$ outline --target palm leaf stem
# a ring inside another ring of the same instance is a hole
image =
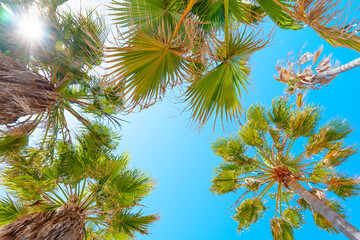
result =
[[[304,152],[300,154],[293,159],[294,162],[301,162],[302,161],[301,157],[302,159],[305,155],[305,152]]]
[[[268,184],[269,185],[265,187],[256,198],[256,199],[261,200],[270,189],[276,182],[274,179],[273,181]]]
[[[56,184],[60,190],[64,195],[65,197],[67,195],[63,189],[59,184],[59,183],[56,182]]]
[[[166,49],[167,50],[169,49],[171,45],[170,45],[172,41],[173,41],[181,27],[185,19],[190,12],[193,6],[196,2],[198,0],[189,0],[188,4],[183,14],[174,31],[171,36],[169,42],[168,40],[168,45]]]
[[[83,185],[79,195],[80,198],[82,198],[84,193],[86,184],[86,180],[83,180]]]
[[[288,144],[287,151],[286,149],[285,157],[287,157],[291,149],[293,144],[294,144],[295,140],[290,140]]]
[[[88,120],[87,120],[84,118],[74,110],[72,108],[65,105],[62,106],[68,111],[76,118],[82,123],[86,126],[90,125],[89,124]]]
[[[267,160],[271,163],[274,164],[274,163],[271,159],[266,156],[266,153],[259,148],[260,149],[254,148],[257,153],[262,157]],[[258,163],[263,165],[265,167],[269,169],[270,169],[270,167],[266,165],[261,163],[262,162],[258,162]]]
[[[306,167],[317,164],[322,161],[320,160],[318,161],[313,162],[306,164],[305,164],[301,166],[303,170],[305,167]]]
[[[224,31],[226,46],[226,54],[229,54],[229,43],[230,45],[229,40],[229,0],[224,0],[225,17],[225,24],[224,28],[225,27]]]
[[[279,210],[279,216],[281,216],[281,208],[282,192],[282,185],[280,181],[278,184],[277,198],[276,205],[275,217],[277,216],[278,208]]]

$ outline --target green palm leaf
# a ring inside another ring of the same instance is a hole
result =
[[[305,223],[303,218],[304,218],[302,214],[301,214],[299,209],[295,208],[289,208],[283,211],[282,216],[284,219],[287,219],[289,223],[290,223],[293,228],[297,228],[298,229]]]
[[[142,234],[148,234],[148,229],[149,225],[158,220],[158,216],[156,215],[149,215],[143,216],[143,212],[131,213],[128,211],[119,211],[110,222],[110,229],[114,229],[117,233],[129,235],[132,239],[134,237],[134,233],[138,232]],[[108,232],[111,233],[111,231]]]
[[[292,226],[288,219],[280,218],[272,218],[270,221],[271,230],[272,234],[274,240],[295,240]]]
[[[118,1],[112,0],[108,8],[113,12],[109,15],[113,16],[114,22],[123,28],[133,25],[139,28],[146,26],[150,23],[152,25],[158,25],[164,22],[168,25],[169,29],[168,29],[171,33],[175,28],[181,17],[180,10],[184,9],[185,6],[182,1],[170,0],[171,1],[161,0],[132,0]]]
[[[8,195],[7,198],[0,197],[0,226],[4,225],[15,220],[28,212],[25,204],[21,202],[17,202],[12,200]]]
[[[242,109],[240,100],[242,89],[246,91],[249,79],[250,69],[248,65],[248,58],[252,53],[265,47],[268,41],[264,40],[256,40],[256,36],[253,33],[247,34],[245,30],[242,34],[230,35],[229,43],[221,43],[215,43],[214,57],[220,63],[202,77],[191,84],[186,92],[186,99],[189,103],[188,109],[192,111],[193,122],[197,122],[200,127],[204,125],[213,113],[215,113],[215,119],[220,114],[222,122],[226,117],[227,121],[240,116]],[[225,50],[227,44],[229,51]]]
[[[114,54],[109,55],[110,58],[114,58],[110,62],[114,64],[111,68],[116,78],[112,81],[117,83],[117,86],[123,88],[125,94],[129,94],[129,99],[125,102],[132,107],[141,106],[146,107],[158,100],[163,96],[168,85],[173,86],[179,82],[182,75],[187,68],[187,63],[181,56],[186,52],[181,45],[176,41],[168,44],[171,35],[162,33],[164,31],[151,29],[148,33],[140,31],[136,32],[127,42],[125,47],[117,48],[110,48],[109,52]]]
[[[277,4],[281,4],[283,7],[287,7],[291,6],[286,2],[290,2],[286,0],[256,0],[257,2],[261,7],[264,12],[280,27],[284,29],[289,29],[296,30],[301,29],[305,27],[305,25],[291,17],[286,11],[284,11],[282,7]]]
[[[260,200],[256,199],[246,199],[236,208],[236,212],[234,216],[233,217],[239,224],[237,230],[240,231],[244,229],[245,228],[246,229],[250,227],[250,225],[258,221],[263,215],[266,210],[266,208]]]
[[[197,1],[192,10],[193,13],[201,19],[202,23],[202,27],[205,31],[209,31],[213,29],[223,29],[225,22],[225,12],[224,1],[200,0],[202,1]],[[262,8],[256,5],[245,3],[241,1],[235,0],[229,0],[229,9],[230,19],[234,24],[243,23],[248,24],[257,23],[263,17],[264,17],[263,13]]]
[[[235,167],[237,166],[229,165],[221,165],[219,168],[215,169],[216,177],[213,178],[211,187],[211,191],[217,194],[223,194],[231,192],[235,192],[240,186],[240,182],[237,178],[241,175],[241,171],[240,171]]]

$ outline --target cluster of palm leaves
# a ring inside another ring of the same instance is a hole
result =
[[[0,122],[2,126],[0,130],[0,158],[3,165],[2,174],[2,184],[9,195],[0,199],[0,239],[133,239],[136,233],[148,234],[148,226],[159,218],[156,214],[144,214],[140,202],[155,187],[150,177],[137,169],[131,170],[128,166],[130,159],[127,154],[113,155],[117,145],[118,137],[101,124],[108,122],[119,128],[121,120],[114,115],[123,110],[122,90],[106,82],[111,76],[101,76],[99,67],[103,60],[103,49],[109,30],[102,17],[94,9],[75,14],[62,5],[67,1],[22,1],[10,0],[1,2],[0,36]],[[35,9],[44,23],[46,34],[41,42],[28,42],[18,37],[17,18]],[[74,119],[84,127],[81,134],[74,132],[70,125],[74,123]],[[37,137],[35,141],[29,141],[30,136]]]
[[[56,152],[55,156],[49,156],[49,152],[40,151],[36,148],[27,147],[18,154],[8,157],[6,166],[2,172],[3,184],[9,192],[8,196],[0,199],[0,224],[5,226],[0,229],[0,239],[126,239],[138,232],[144,234],[148,233],[147,226],[159,217],[155,215],[144,215],[138,202],[151,191],[154,185],[149,176],[138,170],[130,170],[128,166],[130,158],[124,153],[118,156],[112,154],[117,146],[116,137],[108,130],[100,125],[94,125],[76,137],[76,143],[72,143],[60,141],[56,143]]]
[[[353,131],[346,121],[338,119],[332,120],[322,126],[318,127],[321,116],[321,108],[309,105],[299,109],[287,101],[282,99],[273,101],[271,109],[267,110],[261,105],[252,105],[247,112],[246,123],[240,127],[239,132],[230,138],[220,138],[213,145],[213,149],[216,155],[222,157],[223,162],[215,171],[215,176],[212,181],[211,191],[217,194],[224,194],[244,189],[235,205],[235,213],[233,217],[239,224],[238,231],[249,228],[251,224],[257,222],[269,208],[267,206],[274,200],[275,216],[270,220],[271,230],[274,239],[294,239],[294,229],[298,229],[305,223],[303,214],[304,210],[310,210],[313,214],[315,225],[329,232],[338,233],[339,228],[344,233],[351,239],[352,234],[349,226],[343,230],[337,219],[331,216],[345,217],[344,207],[337,200],[328,197],[326,193],[332,196],[336,195],[345,200],[360,193],[360,180],[342,173],[338,168],[347,158],[357,152],[355,146],[346,144],[345,139]],[[300,182],[308,186],[309,191],[303,187]],[[329,209],[323,212],[321,206]],[[303,144],[303,150],[299,149]]]
[[[7,7],[10,11],[5,22],[2,22],[1,30],[6,38],[0,39],[0,44],[2,67],[1,71],[2,79],[1,84],[2,88],[0,114],[1,123],[6,125],[2,130],[4,136],[30,135],[40,123],[45,124],[44,139],[49,133],[56,134],[61,133],[63,140],[70,137],[66,113],[71,115],[84,125],[88,125],[90,115],[94,118],[106,118],[118,124],[118,120],[113,115],[121,110],[122,100],[119,96],[120,90],[104,83],[108,80],[97,73],[95,67],[101,64],[103,56],[103,49],[108,31],[104,21],[95,11],[89,11],[77,15],[61,7],[62,1],[46,1],[29,1],[26,5],[16,1],[9,1]],[[17,36],[16,19],[20,13],[24,13],[29,5],[33,8],[40,8],[40,18],[46,23],[46,37],[41,43],[27,43]],[[11,80],[7,80],[6,75],[11,75]],[[17,83],[14,79],[20,79]],[[15,61],[15,63],[4,65]]]

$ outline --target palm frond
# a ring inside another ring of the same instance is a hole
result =
[[[237,230],[241,232],[244,228],[246,229],[250,227],[250,225],[258,221],[263,215],[267,208],[264,205],[260,200],[256,199],[246,199],[236,208],[236,212],[234,216],[233,217],[239,224]]]
[[[293,228],[291,224],[288,220],[289,219],[279,218],[272,218],[270,221],[271,230],[272,234],[274,240],[292,240],[296,239],[294,237]]]
[[[26,205],[23,203],[15,200],[15,201],[9,196],[5,197],[1,197],[0,200],[0,226],[4,225],[15,220],[23,215],[25,215],[27,211]]]
[[[249,80],[250,69],[248,65],[248,58],[252,53],[265,47],[269,41],[265,39],[256,40],[257,35],[253,32],[249,34],[245,30],[240,34],[231,34],[228,43],[215,42],[214,51],[213,55],[218,64],[208,72],[201,78],[192,83],[186,91],[186,99],[189,103],[188,108],[192,112],[193,122],[197,123],[201,127],[207,122],[213,113],[215,113],[215,121],[219,114],[222,122],[226,117],[226,120],[231,120],[240,116],[242,112],[242,108],[240,100],[242,91],[247,91],[247,87]],[[229,49],[227,52],[225,48]]]
[[[324,150],[325,149],[331,148],[333,142],[340,141],[347,137],[353,130],[351,128],[350,124],[344,120],[336,119],[330,121],[324,126],[319,129],[318,133],[314,135],[309,138],[308,143],[306,147],[306,151],[308,155],[312,155]]]
[[[181,77],[187,68],[187,64],[182,56],[186,51],[182,45],[178,42],[169,43],[170,34],[164,34],[161,30],[150,29],[147,33],[139,30],[127,41],[125,47],[119,47],[109,48],[110,55],[108,57],[113,59],[109,62],[114,64],[110,68],[115,77],[111,83],[116,83],[117,87],[124,89],[124,95],[128,97],[125,102],[125,107],[132,109],[138,106],[143,107],[147,107],[160,99],[164,95],[166,87],[170,86],[174,86],[181,81]]]
[[[285,210],[284,211],[282,214],[282,218],[287,219],[287,220],[291,225],[292,227],[297,229],[301,228],[301,226],[305,223],[304,218],[304,216],[300,213],[300,209],[294,208],[289,208]]]
[[[290,1],[284,0],[257,0],[257,2],[261,7],[262,9],[274,22],[276,24],[281,28],[285,29],[289,29],[296,30],[304,28],[305,26],[302,22],[293,17],[282,8],[286,8],[290,6],[288,3]]]
[[[142,234],[149,234],[148,229],[149,225],[153,223],[159,219],[159,215],[146,215],[144,216],[142,212],[132,213],[128,211],[118,211],[110,221],[110,233],[112,228],[113,229],[118,233],[123,234],[125,234],[133,238],[135,233],[138,232]]]
[[[223,194],[231,192],[235,192],[240,186],[240,182],[237,178],[241,175],[242,172],[236,169],[236,166],[232,165],[223,165],[218,168],[215,171],[216,176],[212,179],[211,191],[214,193],[222,195]]]
[[[174,0],[170,1],[158,0],[155,1],[151,0],[134,0],[118,1],[112,0],[108,7],[113,12],[110,14],[112,17],[114,22],[119,25],[120,28],[140,28],[148,26],[149,24],[155,26],[165,22],[168,24],[168,31],[170,32],[174,31],[176,25],[179,21],[181,17],[181,12],[185,7],[183,2]]]
[[[341,1],[333,0],[320,0],[316,1],[312,0],[301,0],[295,2],[291,8],[282,7],[292,18],[305,23],[312,28],[323,38],[332,45],[336,47],[338,46],[347,47],[360,52],[360,38],[358,35],[359,30],[357,16],[353,16],[353,20],[349,21],[351,12],[347,8],[351,8],[350,3],[345,7],[341,7]]]
[[[356,196],[360,194],[360,190],[359,179],[346,176],[345,174],[333,174],[323,182],[327,185],[328,185],[327,190],[333,192],[337,195],[343,199],[345,199],[352,196]]]

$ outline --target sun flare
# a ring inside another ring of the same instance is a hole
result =
[[[44,24],[38,18],[35,14],[30,14],[22,16],[19,22],[19,32],[22,37],[31,42],[38,42],[42,40],[44,36],[45,31],[44,30]]]

